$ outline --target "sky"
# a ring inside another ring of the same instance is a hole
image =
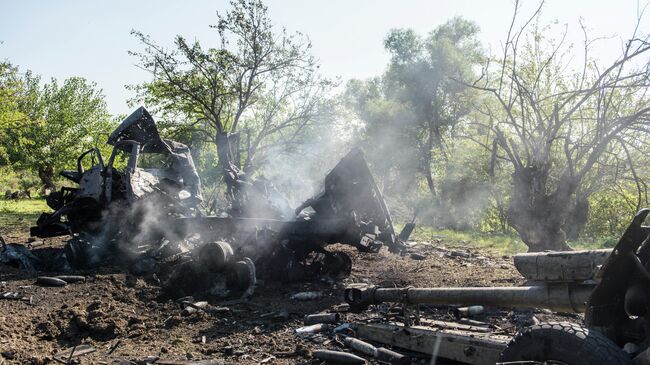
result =
[[[136,60],[128,51],[138,51],[143,48],[130,33],[132,28],[148,35],[159,44],[170,45],[175,35],[180,34],[191,40],[197,39],[205,46],[218,46],[216,31],[208,26],[216,23],[216,12],[228,10],[229,1],[188,0],[184,1],[158,0],[58,0],[0,0],[0,60],[7,60],[25,70],[42,75],[45,79],[81,76],[96,83],[106,96],[109,111],[114,114],[127,114],[131,111],[126,102],[134,95],[123,86],[141,83],[150,79],[151,75],[136,66]],[[398,0],[266,0],[270,16],[276,26],[303,33],[312,40],[314,54],[320,61],[322,74],[331,78],[339,78],[343,82],[351,78],[367,78],[381,74],[389,59],[383,47],[383,39],[389,30],[395,28],[411,28],[424,35],[454,16],[462,16],[477,23],[481,29],[480,38],[488,52],[500,54],[514,10],[514,0]],[[620,54],[622,41],[633,31],[640,5],[635,0],[547,0],[543,8],[542,23],[558,22],[554,29],[562,29],[565,23],[568,27],[568,41],[579,46],[582,38],[579,20],[583,19],[591,38],[607,37],[594,48],[594,56],[605,61],[612,60]],[[520,12],[522,21],[532,13],[539,2],[523,0]],[[640,30],[650,29],[650,8]]]

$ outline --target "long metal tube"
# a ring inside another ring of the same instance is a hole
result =
[[[586,303],[594,287],[593,285],[551,284],[547,285],[516,287],[476,287],[454,288],[348,288],[345,293],[346,299],[351,306],[362,307],[372,304],[377,304],[385,302],[402,302],[414,304],[451,305],[479,305],[510,308],[517,307],[546,308],[557,311],[572,312],[583,312],[586,307]]]

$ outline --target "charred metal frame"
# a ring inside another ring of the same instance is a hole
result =
[[[64,188],[48,197],[48,204],[55,212],[43,214],[31,231],[32,236],[46,237],[73,234],[64,251],[71,267],[86,267],[92,252],[97,252],[93,236],[110,237],[107,250],[103,242],[99,251],[117,255],[124,248],[114,242],[123,241],[135,247],[142,242],[133,242],[129,229],[134,224],[122,215],[152,202],[161,212],[155,219],[167,236],[144,238],[162,247],[162,241],[174,241],[169,247],[191,237],[198,253],[204,245],[221,253],[232,251],[230,264],[219,266],[246,277],[257,271],[251,264],[287,274],[282,279],[289,280],[327,273],[335,275],[350,273],[351,260],[345,253],[326,250],[327,245],[336,243],[349,244],[361,251],[376,252],[385,244],[392,252],[404,252],[404,243],[413,228],[413,224],[407,225],[400,235],[396,235],[388,208],[360,150],[352,149],[326,176],[322,192],[307,200],[294,211],[278,212],[269,195],[261,213],[256,211],[261,199],[264,206],[265,195],[256,191],[261,183],[264,192],[272,188],[263,179],[254,182],[232,162],[239,152],[231,150],[238,144],[238,135],[220,135],[219,155],[231,199],[230,217],[204,216],[195,204],[189,206],[177,196],[181,188],[189,192],[195,203],[201,202],[200,182],[188,148],[178,142],[162,139],[158,133],[154,120],[144,108],[139,108],[122,122],[107,140],[114,147],[106,164],[97,148],[83,152],[77,160],[77,171],[63,171],[62,175],[79,184],[79,188]],[[172,157],[172,167],[156,175],[138,167],[140,155],[157,152]],[[160,183],[167,173],[178,177],[179,191],[168,192]],[[128,161],[123,172],[113,167],[120,152],[128,153]],[[89,154],[93,156],[93,167],[84,171],[82,160]],[[200,260],[194,254],[186,253],[186,260]],[[253,200],[256,204],[255,210],[246,205]],[[129,251],[127,257],[139,256]],[[200,275],[195,269],[187,268],[191,272]],[[277,270],[281,266],[288,270]]]

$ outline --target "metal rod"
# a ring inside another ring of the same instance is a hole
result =
[[[346,299],[351,306],[364,306],[386,302],[401,302],[414,304],[453,305],[479,305],[510,308],[515,307],[547,308],[552,310],[570,312],[583,312],[586,307],[586,303],[593,289],[593,285],[551,284],[547,285],[516,287],[477,287],[455,288],[350,288],[346,289]]]

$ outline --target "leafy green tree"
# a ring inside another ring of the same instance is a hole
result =
[[[389,98],[408,105],[414,115],[418,168],[424,176],[432,196],[437,196],[432,168],[435,150],[439,152],[440,157],[447,159],[445,139],[471,110],[473,93],[464,83],[475,79],[474,67],[480,64],[483,58],[481,45],[477,38],[479,29],[476,23],[457,17],[438,27],[425,37],[420,37],[411,30],[392,30],[385,39],[385,47],[393,56],[383,79],[386,94]]]
[[[19,97],[23,84],[16,67],[7,62],[0,62],[0,142],[0,165],[8,165],[12,159],[9,153],[7,146],[8,137],[10,132],[17,127],[19,122],[25,119],[25,115],[21,111],[19,107]]]
[[[60,86],[55,79],[42,85],[40,78],[28,72],[22,79],[22,88],[17,98],[18,107],[22,117],[14,120],[12,126],[5,129],[5,143],[10,161],[15,167],[35,172],[39,177],[45,189],[55,189],[55,173],[64,168],[74,166],[74,162],[80,153],[89,148],[100,145],[104,145],[108,135],[114,126],[111,122],[103,96],[94,83],[90,83],[83,78],[75,77],[67,79]]]
[[[441,198],[441,182],[437,178],[445,175],[445,167],[452,148],[449,144],[459,125],[471,111],[472,101],[476,92],[465,84],[475,79],[475,69],[483,60],[482,48],[477,38],[479,29],[473,22],[457,17],[438,27],[424,37],[409,29],[398,29],[390,31],[384,42],[385,47],[392,57],[382,77],[364,81],[353,80],[348,83],[346,93],[350,105],[357,115],[365,124],[365,142],[370,153],[369,159],[384,173],[384,185],[393,185],[398,191],[405,191],[417,184],[420,178],[424,178],[428,190],[435,203],[439,203]],[[426,204],[432,205],[430,198]]]
[[[275,32],[266,7],[260,0],[237,0],[231,2],[231,9],[226,14],[217,14],[217,24],[213,26],[217,33],[217,46],[205,49],[199,42],[189,42],[181,36],[176,37],[174,50],[165,49],[140,32],[132,32],[146,48],[140,52],[132,52],[139,60],[140,67],[152,73],[153,81],[132,87],[138,95],[133,102],[144,102],[182,133],[188,136],[187,129],[193,137],[216,144],[220,163],[224,168],[228,187],[235,186],[238,181],[255,170],[255,165],[273,150],[289,148],[299,142],[314,124],[325,121],[331,110],[325,96],[332,83],[319,75],[317,62],[311,54],[311,44],[307,38],[298,33]],[[240,136],[238,131],[244,131],[246,136]]]

